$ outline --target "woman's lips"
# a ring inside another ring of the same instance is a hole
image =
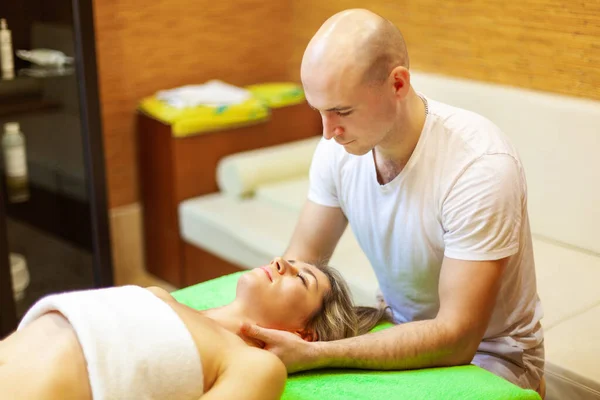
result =
[[[264,271],[271,282],[273,281],[271,274],[267,267],[262,267],[260,268]]]

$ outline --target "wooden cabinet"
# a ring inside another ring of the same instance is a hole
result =
[[[216,167],[221,158],[230,154],[302,139],[322,133],[321,117],[305,103],[273,109],[271,117],[267,122],[180,138],[173,137],[170,127],[143,113],[138,114],[138,129],[141,193],[144,223],[145,259],[147,271],[179,288],[239,270],[235,266],[183,241],[180,235],[178,219],[178,206],[183,200],[218,191],[216,180]]]

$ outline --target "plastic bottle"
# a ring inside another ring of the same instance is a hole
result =
[[[14,60],[13,56],[12,35],[10,30],[8,29],[7,24],[5,19],[0,19],[0,59],[2,75],[2,79],[6,79],[6,80],[14,78]]]
[[[10,253],[10,259],[12,280],[14,300],[18,301],[22,300],[25,296],[25,289],[29,286],[30,280],[30,276],[26,258],[23,255],[15,253]]]
[[[8,200],[13,203],[27,201],[29,197],[28,173],[25,146],[25,139],[23,134],[20,130],[20,125],[14,122],[4,124],[5,131],[2,140],[2,145],[4,156],[6,183]]]

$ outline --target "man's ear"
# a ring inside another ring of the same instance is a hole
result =
[[[407,68],[402,66],[398,66],[392,70],[391,75],[394,86],[394,91],[395,89],[396,94],[402,98],[404,98],[408,92],[410,85],[410,73]]]
[[[303,330],[298,330],[294,332],[295,334],[304,340],[309,342],[313,342],[318,341],[318,335],[315,331],[308,329],[301,329]]]

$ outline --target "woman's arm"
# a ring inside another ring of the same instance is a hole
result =
[[[212,387],[200,398],[204,400],[279,400],[284,390],[287,374],[284,364],[274,355],[266,351],[254,348],[249,348],[235,354],[230,361],[224,363],[223,370]]]
[[[87,370],[85,357],[78,341],[77,335],[67,319],[57,312],[49,312],[36,319],[22,329],[14,333],[0,343],[0,398],[16,400],[34,399],[41,400],[61,399],[68,400],[92,400],[92,395]]]

